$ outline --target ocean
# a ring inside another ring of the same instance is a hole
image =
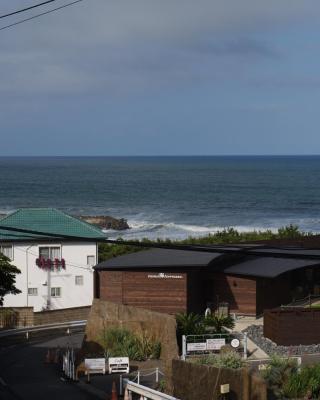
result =
[[[20,207],[55,207],[74,215],[110,215],[114,217],[127,219],[132,229],[121,232],[109,231],[109,237],[115,238],[120,236],[127,239],[147,237],[151,239],[160,238],[182,238],[205,235],[227,227],[234,227],[240,231],[270,229],[275,230],[290,223],[298,225],[300,229],[305,231],[320,232],[320,156],[214,156],[210,157],[22,157],[0,158],[0,213],[8,213]]]

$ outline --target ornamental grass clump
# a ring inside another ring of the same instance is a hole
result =
[[[102,347],[104,351],[104,355],[106,358],[111,357],[129,357],[130,360],[141,361],[152,358],[156,359],[160,358],[161,348],[161,343],[150,337],[145,333],[138,335],[124,328],[104,328],[98,337],[98,342]]]
[[[238,369],[243,367],[244,363],[241,357],[238,353],[234,351],[229,352],[217,355],[209,355],[198,358],[193,360],[196,364],[212,366],[220,368],[223,368]]]
[[[320,363],[315,365],[302,367],[300,371],[290,375],[287,381],[283,387],[282,393],[284,397],[291,399],[298,398],[305,398],[320,399]]]
[[[288,383],[291,376],[296,375],[298,371],[298,366],[296,360],[291,358],[281,358],[277,355],[273,355],[270,362],[265,370],[261,373],[263,377],[267,383],[268,387],[274,394],[278,398],[284,398],[284,389]]]

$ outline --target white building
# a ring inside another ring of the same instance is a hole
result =
[[[21,273],[16,275],[16,287],[22,291],[17,295],[8,294],[4,298],[4,307],[34,307],[34,311],[40,311],[46,309],[58,309],[91,305],[94,291],[94,276],[92,267],[97,263],[98,254],[96,240],[106,237],[101,230],[85,222],[75,218],[55,209],[41,208],[28,208],[19,210],[0,220],[0,251],[10,258],[13,265],[20,269]],[[43,234],[39,235],[5,230],[4,227],[9,227],[65,236],[69,236],[71,238],[56,238]],[[75,240],[71,236],[83,238]]]

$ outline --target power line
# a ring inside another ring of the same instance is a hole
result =
[[[64,235],[19,228],[0,226],[0,229],[10,231],[26,233],[50,237],[57,239],[86,241],[112,244],[125,245],[148,248],[155,248],[192,251],[227,254],[233,254],[247,256],[281,258],[288,258],[308,260],[320,260],[320,254],[305,253],[304,251],[313,250],[316,249],[300,249],[299,254],[295,248],[290,250],[279,247],[275,248],[266,244],[265,247],[255,249],[255,247],[246,247],[239,245],[228,246],[222,245],[203,245],[185,244],[163,243],[157,243],[137,241],[113,240],[99,237],[95,238],[91,238],[71,235]],[[31,240],[37,238],[30,238]]]
[[[4,18],[17,14],[33,9],[39,7],[53,2],[58,0],[48,0],[41,3],[36,4],[32,6],[27,7],[23,9],[16,10],[16,11],[1,15],[0,14],[0,19]]]
[[[9,28],[23,23],[37,18],[51,13],[56,11],[73,5],[80,2],[85,1],[83,0],[76,0],[72,2],[66,4],[47,11],[39,14],[37,14],[31,17],[27,18],[24,19],[11,24],[1,27],[0,30],[1,31]]]

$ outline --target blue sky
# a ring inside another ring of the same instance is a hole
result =
[[[86,0],[77,5],[0,32],[0,121],[0,155],[137,155],[320,154],[319,116],[320,112],[320,54],[319,1],[286,0],[262,2],[255,0],[160,0]],[[31,0],[2,0],[0,7],[0,14],[33,4]],[[0,26],[20,19],[21,15],[0,21]],[[63,5],[67,0],[58,0],[55,5]]]

